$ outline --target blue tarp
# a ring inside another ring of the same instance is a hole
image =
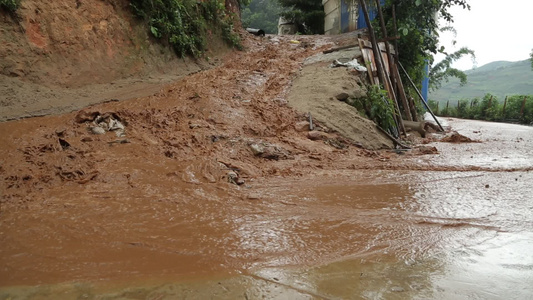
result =
[[[361,29],[369,27],[368,26],[365,19],[361,6],[360,5],[359,10],[357,24],[357,29]],[[371,22],[373,20],[378,16],[376,7],[372,5],[368,5],[368,0],[367,3],[368,12],[369,16]],[[381,0],[380,3],[381,5],[385,5],[385,0]]]

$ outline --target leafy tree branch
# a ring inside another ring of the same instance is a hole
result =
[[[441,61],[433,66],[431,70],[429,75],[430,81],[430,88],[434,90],[438,89],[442,84],[443,80],[448,81],[450,77],[454,77],[459,78],[461,86],[467,83],[467,75],[463,71],[450,67],[454,62],[466,55],[470,55],[475,60],[475,52],[465,47],[464,47],[453,53],[448,55]]]

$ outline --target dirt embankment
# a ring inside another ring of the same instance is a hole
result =
[[[162,84],[173,81],[184,75],[211,67],[205,60],[180,59],[168,48],[157,43],[149,37],[145,26],[131,15],[128,0],[108,0],[104,1],[90,0],[59,0],[55,1],[33,0],[21,1],[21,6],[17,11],[17,19],[0,11],[0,110],[0,121],[22,117],[66,112],[106,100],[115,99],[123,100],[134,97],[151,95],[161,88]],[[213,50],[207,55],[212,57],[228,50],[213,36]],[[211,59],[211,64],[217,63]]]

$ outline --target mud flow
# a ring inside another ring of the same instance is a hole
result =
[[[2,299],[50,299],[55,297],[97,299],[160,299],[212,297],[222,299],[293,298],[442,299],[470,297],[488,299],[525,299],[532,296],[533,264],[530,252],[533,246],[532,183],[531,162],[518,153],[531,146],[532,128],[508,125],[509,131],[497,131],[489,122],[452,121],[461,132],[484,141],[486,152],[479,148],[477,158],[470,158],[471,148],[482,144],[454,144],[434,143],[441,149],[438,157],[434,158],[436,171],[387,170],[376,165],[376,170],[323,170],[302,177],[264,178],[239,186],[228,184],[210,184],[204,179],[211,167],[209,162],[193,162],[180,173],[199,177],[198,182],[177,180],[172,172],[181,166],[144,160],[108,166],[123,172],[135,166],[139,173],[107,178],[106,182],[88,186],[68,183],[42,192],[35,201],[21,209],[2,209],[1,252]],[[467,160],[472,170],[453,170],[459,159]],[[115,181],[129,181],[136,189],[116,188]],[[507,161],[484,169],[490,157]],[[451,167],[448,171],[439,170],[444,165]],[[499,123],[498,130],[506,128]]]
[[[350,108],[350,124],[344,137],[329,128],[339,125],[334,118],[319,119],[320,110],[337,116],[335,109],[349,110],[345,104],[328,105],[334,95],[296,91],[310,87],[301,82],[289,88],[300,73],[310,77],[328,66],[322,62],[302,68],[305,59],[335,45],[334,40],[324,37],[269,37],[246,40],[249,51],[229,54],[220,66],[185,77],[148,97],[101,104],[68,114],[0,123],[0,299],[533,299],[533,171],[533,127],[449,119],[448,124],[464,138],[432,134],[407,152],[387,149],[388,141],[370,124]],[[327,97],[316,105],[308,105],[304,97]],[[317,129],[308,132],[310,111]],[[334,71],[333,76],[354,76],[348,72]],[[298,112],[290,103],[309,110]]]

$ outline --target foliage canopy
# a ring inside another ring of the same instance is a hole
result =
[[[392,7],[395,6],[399,33],[401,37],[398,44],[400,59],[415,82],[421,82],[424,75],[423,68],[426,63],[433,64],[434,59],[432,55],[445,51],[444,47],[439,47],[439,26],[438,22],[439,18],[443,18],[446,22],[453,23],[453,17],[449,10],[451,7],[458,6],[464,9],[471,9],[467,0],[430,0],[426,1],[418,0],[388,0],[384,8],[384,15],[387,22],[387,31],[393,33],[393,28]],[[448,74],[448,76],[453,76],[458,73],[452,70]],[[444,64],[440,66],[446,66],[446,62]]]
[[[467,82],[467,75],[462,71],[452,67],[451,64],[465,55],[470,55],[475,58],[475,55],[473,51],[465,47],[463,47],[457,51],[448,55],[441,61],[433,66],[429,74],[430,82],[430,88],[434,90],[440,88],[444,79],[447,83],[449,78],[450,77],[455,77],[459,79],[461,85],[465,85]]]
[[[272,34],[276,34],[278,30],[278,19],[281,12],[281,7],[277,0],[252,0],[248,6],[243,8],[241,14],[241,19],[244,27],[258,28],[262,29],[267,33]]]
[[[281,6],[286,9],[281,14],[285,19],[293,21],[297,25],[299,33],[308,34],[324,34],[324,19],[325,15],[322,3],[322,0],[278,0]]]

